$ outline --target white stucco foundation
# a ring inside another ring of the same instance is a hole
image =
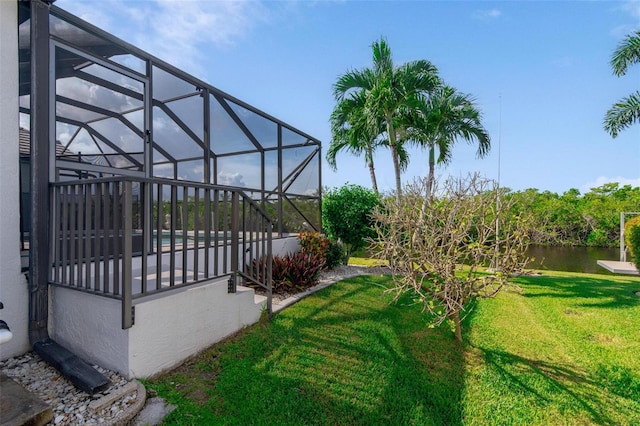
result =
[[[119,300],[101,297],[78,291],[57,287],[50,292],[51,303],[50,308],[49,334],[56,342],[88,362],[126,374],[128,374],[128,358],[129,332],[121,329],[121,304]]]
[[[96,296],[73,290],[57,287],[53,292],[51,337],[63,346],[87,361],[119,372],[128,378],[152,376],[176,366],[186,359],[244,327],[258,321],[262,311],[262,303],[255,303],[253,290],[241,287],[236,294],[227,294],[227,280],[219,280],[137,300],[135,304],[135,325],[126,331],[121,328],[121,305],[118,300]]]
[[[264,300],[256,300],[254,290],[239,286],[236,293],[228,294],[227,278],[144,297],[135,300],[135,323],[130,329],[121,330],[121,305],[118,300],[97,296],[74,290],[58,287],[53,288],[52,294],[50,335],[53,339],[85,360],[119,372],[129,378],[153,376],[172,368],[206,348],[241,329],[258,321],[264,308]],[[278,255],[297,250],[298,246],[296,237],[273,240],[273,253]]]
[[[170,296],[142,302],[135,306],[135,324],[129,331],[129,377],[148,377],[170,369],[188,358],[246,326],[257,322],[262,312],[262,303],[255,303],[253,289],[239,287],[237,293],[231,294],[227,293],[227,280],[219,280],[210,284],[189,287]]]
[[[5,307],[0,312],[0,318],[8,324],[13,334],[13,339],[0,345],[0,359],[6,359],[23,353],[29,350],[28,333],[28,291],[26,279],[21,272],[19,224],[19,184],[18,180],[19,156],[18,146],[19,130],[18,97],[18,58],[17,1],[0,1],[0,86],[0,172],[0,254],[0,300]]]

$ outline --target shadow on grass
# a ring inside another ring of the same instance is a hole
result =
[[[594,424],[616,424],[618,420],[610,418],[607,412],[615,405],[615,397],[606,391],[607,383],[601,376],[594,378],[571,367],[523,357],[505,351],[477,348],[481,353],[488,368],[500,375],[500,387],[506,388],[519,402],[526,401],[524,405],[537,406],[543,409],[554,409],[554,405],[561,406],[566,410],[568,406],[579,415],[586,414]],[[618,406],[618,415],[624,414],[625,407]],[[613,391],[613,394],[622,395],[618,392]],[[632,399],[628,396],[622,396]]]
[[[525,284],[529,287],[536,286],[540,289],[534,292],[525,292],[524,297],[531,298],[549,297],[558,298],[574,298],[591,299],[580,305],[587,307],[618,308],[640,306],[640,298],[634,293],[640,290],[640,280],[634,279],[617,278],[614,280],[607,276],[599,278],[589,275],[576,274],[569,276],[559,276],[551,275],[519,277],[516,281],[521,284]]]
[[[180,406],[167,420],[168,424],[329,424],[437,424],[462,425],[461,405],[464,373],[464,360],[462,349],[447,329],[429,329],[420,307],[412,304],[410,298],[401,298],[396,304],[389,304],[391,297],[380,287],[388,278],[360,276],[341,282],[279,313],[270,322],[259,324],[207,351],[198,357],[215,364],[215,378],[200,373],[197,368],[187,367],[163,377],[151,384],[163,396]],[[175,392],[177,383],[188,392]],[[191,365],[202,365],[202,361],[195,360]],[[207,382],[198,383],[203,376]]]

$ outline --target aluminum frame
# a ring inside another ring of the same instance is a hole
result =
[[[321,230],[321,142],[309,135],[270,115],[135,47],[57,7],[35,0],[30,8],[39,7],[43,16],[39,31],[31,36],[31,52],[33,80],[21,69],[21,95],[30,94],[34,108],[21,107],[21,112],[31,114],[32,140],[36,141],[32,150],[32,164],[44,155],[49,170],[47,182],[43,179],[44,164],[31,168],[40,175],[33,180],[40,186],[65,179],[63,170],[77,171],[79,176],[94,177],[117,176],[167,177],[156,173],[154,167],[171,169],[169,178],[219,185],[223,165],[236,158],[246,160],[248,154],[256,154],[253,166],[260,170],[254,184],[228,185],[254,194],[265,210],[272,201],[277,204],[274,220],[279,236],[306,230]],[[72,79],[141,101],[141,106],[117,112],[79,99],[70,98],[56,91],[59,79]],[[64,123],[77,129],[64,146],[73,154],[73,146],[80,134],[93,140],[96,147],[108,149],[112,154],[103,151],[91,156],[100,159],[92,163],[78,152],[78,160],[54,156],[56,151],[50,149],[56,142],[56,128]],[[193,142],[191,149],[198,148],[202,154],[177,158],[169,152],[160,140],[162,136],[154,124],[156,109],[163,112],[173,126]],[[219,130],[213,122],[213,102],[236,127],[235,131],[251,143],[243,148],[219,151]],[[142,141],[143,151],[130,152],[93,126],[108,119],[117,121]],[[162,84],[153,74],[157,69],[193,87],[190,92],[164,99],[154,96],[154,88]],[[196,111],[198,128],[194,129],[172,108],[183,99],[201,99]],[[142,94],[100,75],[93,74],[87,69],[97,66],[142,83]],[[238,109],[247,111],[256,124],[274,126],[276,143],[263,143],[263,135],[256,134],[238,113]],[[65,22],[72,30],[91,39],[94,45],[82,45],[82,36],[75,35],[75,45],[61,33],[50,34],[46,22],[53,20]],[[293,205],[292,198],[318,203],[312,218],[293,206],[294,220],[286,220],[283,204]],[[56,105],[67,105],[102,116],[92,120],[78,120],[56,112]],[[128,55],[144,64],[144,71],[129,68],[113,58],[119,55]],[[318,173],[309,187],[299,182],[291,189],[299,173],[315,169]],[[202,166],[201,179],[192,179],[181,175],[198,161]],[[302,152],[308,153],[296,166],[286,166],[282,163],[291,157],[289,153]],[[277,150],[277,167],[266,166],[265,154]],[[131,122],[124,114],[138,114],[142,111],[142,128]],[[128,161],[128,167],[113,167],[118,156]],[[295,143],[283,143],[284,131],[298,139]],[[32,229],[30,235],[44,242],[43,231]],[[273,179],[273,174],[277,174],[275,187],[267,187],[267,174]],[[65,68],[57,76],[56,69],[64,59]],[[34,223],[48,216],[36,213]],[[95,46],[95,39],[103,40],[105,45]],[[284,223],[299,223],[293,229]],[[45,104],[46,114],[38,108]],[[77,63],[76,56],[86,62]],[[45,120],[50,128],[44,130]],[[45,148],[43,139],[49,142]],[[60,52],[67,52],[64,58]]]

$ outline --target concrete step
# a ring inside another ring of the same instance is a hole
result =
[[[256,294],[254,289],[250,287],[240,285],[238,286],[237,287],[237,294],[248,293],[252,293],[253,295],[254,304],[257,305],[266,306],[266,303],[267,297],[263,295],[257,294]]]
[[[39,426],[47,424],[52,420],[53,416],[52,408],[48,405],[29,392],[22,386],[4,374],[0,372],[0,414],[0,426],[15,426],[28,424],[29,425]]]
[[[257,305],[261,305],[266,304],[267,298],[267,297],[263,295],[255,294],[254,297],[254,303]]]

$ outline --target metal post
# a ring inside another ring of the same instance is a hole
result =
[[[152,192],[153,190],[151,181],[145,181],[140,183],[140,189],[142,192],[143,213],[142,220],[142,238],[143,242],[142,253],[142,283],[141,292],[145,293],[147,289],[148,271],[148,262],[149,258],[153,252],[153,223]]]
[[[239,225],[239,196],[238,192],[234,191],[232,193],[231,208],[231,244],[230,263],[231,261],[230,269],[231,275],[229,283],[229,293],[235,293],[237,289],[237,283],[239,267],[239,234],[240,230]]]
[[[267,226],[267,269],[267,277],[266,275],[267,283],[267,312],[271,317],[272,311],[272,262],[273,258],[272,251],[272,240],[273,226],[270,221]]]
[[[282,237],[284,232],[283,217],[284,213],[283,210],[283,206],[284,198],[282,193],[283,191],[282,179],[283,171],[283,157],[282,152],[283,148],[282,139],[282,126],[279,124],[277,128],[277,142],[278,148],[277,152],[278,162],[278,170],[277,177],[278,181],[277,185],[278,189],[277,197],[278,201],[278,216],[277,220],[278,226],[277,232],[279,237]]]
[[[122,254],[123,258],[122,263],[122,329],[128,329],[134,324],[132,302],[132,182],[128,180],[123,183],[123,191],[122,195],[123,201],[123,221],[122,225],[123,229],[123,249]]]

